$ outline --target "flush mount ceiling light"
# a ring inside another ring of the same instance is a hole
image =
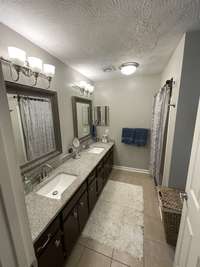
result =
[[[137,62],[129,62],[127,63],[123,63],[119,68],[122,74],[126,75],[130,75],[134,73],[139,65]]]
[[[34,78],[34,82],[31,86],[35,86],[37,85],[38,77],[45,79],[48,81],[48,88],[50,87],[51,81],[55,73],[55,66],[48,64],[43,64],[41,59],[34,57],[28,57],[28,59],[26,59],[26,52],[18,48],[14,47],[8,47],[8,53],[9,59],[6,59],[2,57],[0,57],[0,61],[1,61],[9,65],[10,70],[10,74],[13,81],[18,81],[21,73],[27,77],[29,78],[33,77]],[[16,73],[15,78],[13,74],[13,73],[13,69]]]

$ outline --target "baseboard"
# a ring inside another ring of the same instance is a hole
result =
[[[150,174],[150,171],[146,169],[141,169],[129,167],[115,165],[112,167],[115,169],[127,171],[132,172],[142,173],[146,174]]]

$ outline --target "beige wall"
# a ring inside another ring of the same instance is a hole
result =
[[[165,85],[166,80],[173,78],[175,82],[173,86],[171,101],[171,103],[176,105],[176,107],[174,108],[170,108],[169,119],[167,138],[166,148],[165,159],[164,168],[163,181],[163,185],[168,186],[170,170],[171,161],[173,144],[174,134],[175,129],[176,117],[178,101],[181,78],[184,51],[185,39],[185,34],[180,41],[177,47],[171,57],[161,76],[161,86]]]
[[[94,105],[108,105],[110,108],[110,127],[98,127],[98,133],[100,137],[106,128],[110,128],[110,136],[116,141],[115,158],[115,164],[117,165],[134,168],[147,169],[149,168],[149,145],[145,147],[139,147],[127,145],[121,143],[121,133],[123,127],[144,128],[151,128],[151,123],[153,96],[160,86],[160,75],[156,75],[152,76],[138,76],[126,77],[124,76],[120,79],[108,80],[101,82],[97,82],[96,85],[94,97]]]
[[[56,90],[58,93],[59,110],[61,129],[62,140],[63,152],[67,152],[68,147],[71,143],[74,135],[73,132],[72,106],[71,101],[71,96],[76,95],[80,96],[78,91],[77,91],[70,86],[71,83],[82,80],[87,80],[85,77],[68,66],[67,66],[44,50],[37,46],[32,43],[17,33],[13,31],[4,25],[0,23],[0,33],[1,37],[0,42],[0,55],[6,58],[8,57],[7,50],[7,46],[15,46],[24,50],[25,50],[28,56],[34,56],[38,57],[42,59],[44,63],[52,64],[56,66],[56,74],[52,81],[51,90]],[[4,78],[10,81],[10,77],[8,69],[6,65],[3,65]],[[27,84],[31,83],[30,79],[22,77],[19,81],[19,83]],[[47,87],[46,81],[39,80],[38,87],[43,88]]]

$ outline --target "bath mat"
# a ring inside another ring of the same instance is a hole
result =
[[[144,210],[143,193],[143,188],[140,186],[133,185],[125,183],[114,181],[109,180],[106,185],[83,231],[82,236],[84,237],[93,239],[112,248],[125,252],[136,258],[142,259],[143,255],[143,240],[144,218],[143,214]]]

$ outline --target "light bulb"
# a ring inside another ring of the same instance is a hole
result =
[[[78,84],[78,86],[85,89],[87,86],[87,82],[85,81],[80,81]]]
[[[38,58],[34,57],[28,57],[28,61],[30,69],[34,72],[40,73],[42,70],[42,60]]]
[[[48,64],[44,64],[43,67],[43,71],[45,75],[49,77],[53,77],[55,73],[55,66],[53,65]]]
[[[12,62],[14,64],[18,65],[23,66],[25,65],[26,57],[26,52],[18,48],[14,47],[8,47],[8,52],[9,58]]]
[[[91,93],[94,91],[94,86],[90,84],[89,83],[87,88],[90,94]]]

